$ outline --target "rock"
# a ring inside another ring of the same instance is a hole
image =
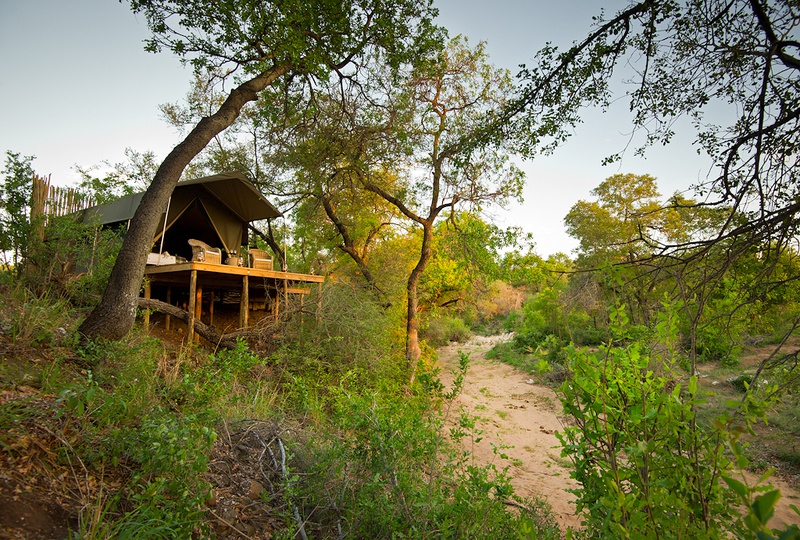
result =
[[[62,327],[58,327],[53,330],[53,339],[56,344],[61,344],[66,338],[68,334],[67,330]]]
[[[221,518],[228,523],[232,523],[237,520],[237,513],[235,509],[231,508],[226,508],[222,513]]]
[[[251,499],[255,499],[259,497],[263,491],[263,487],[258,481],[251,480],[248,489],[248,495]]]

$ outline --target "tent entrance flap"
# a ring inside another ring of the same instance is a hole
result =
[[[209,217],[211,223],[222,242],[224,248],[228,253],[239,250],[242,244],[243,232],[243,224],[239,219],[215,199],[206,195],[201,195],[198,199],[200,203]]]

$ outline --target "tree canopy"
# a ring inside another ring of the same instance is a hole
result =
[[[234,0],[223,2],[203,0],[131,0],[131,9],[145,16],[153,35],[146,47],[155,53],[165,48],[193,65],[198,72],[234,79],[234,85],[214,113],[202,118],[164,160],[139,205],[101,302],[83,323],[79,331],[86,337],[118,338],[127,333],[134,322],[136,301],[146,259],[159,219],[180,176],[191,161],[210,141],[233,123],[247,104],[256,100],[264,90],[284,78],[309,82],[335,75],[345,78],[357,77],[360,66],[379,55],[392,69],[415,59],[439,44],[443,32],[431,22],[436,13],[430,1],[399,0],[390,3],[373,0],[346,2],[319,0],[305,3]]]

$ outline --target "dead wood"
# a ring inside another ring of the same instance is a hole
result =
[[[158,311],[177,318],[188,323],[190,317],[189,312],[167,303],[157,300],[138,297],[138,307],[142,309],[148,309]],[[194,330],[202,337],[217,346],[233,350],[236,346],[236,340],[226,335],[222,335],[216,332],[207,325],[195,317],[194,324]]]

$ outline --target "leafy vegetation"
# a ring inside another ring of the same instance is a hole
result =
[[[558,388],[568,424],[560,434],[563,459],[571,461],[582,528],[565,534],[589,538],[799,538],[797,525],[775,529],[771,521],[781,493],[768,484],[773,467],[797,473],[798,306],[796,224],[797,43],[784,40],[798,24],[796,9],[788,3],[640,1],[597,23],[597,30],[563,54],[546,45],[516,89],[509,74],[490,65],[483,44],[472,47],[462,37],[446,41],[430,2],[352,3],[347,11],[327,0],[250,11],[251,2],[131,1],[153,31],[148,49],[168,49],[197,68],[187,106],[164,106],[169,121],[187,130],[186,140],[157,168],[152,155],[135,153],[103,179],[83,170],[80,191],[107,202],[139,185],[150,187],[125,238],[66,217],[30,218],[32,158],[8,152],[0,194],[0,247],[3,253],[0,315],[0,505],[39,503],[47,493],[64,515],[56,528],[27,531],[48,537],[113,538],[219,536],[402,538],[561,538],[545,502],[516,497],[506,467],[475,463],[463,444],[481,437],[474,417],[452,408],[470,360],[463,355],[453,390],[439,382],[434,347],[503,329],[515,335],[492,353]],[[157,219],[182,171],[213,172],[232,167],[245,169],[290,212],[287,221],[255,232],[280,261],[330,276],[319,296],[232,350],[217,351],[129,332],[152,222]],[[701,128],[698,142],[716,161],[722,173],[690,197],[682,193],[664,198],[650,175],[616,174],[604,180],[564,218],[568,230],[580,243],[574,256],[539,257],[522,231],[500,229],[483,218],[485,208],[519,198],[524,180],[508,154],[513,149],[529,156],[563,142],[583,103],[609,103],[609,75],[630,50],[632,64],[645,60],[632,103],[636,127],[655,125],[644,146],[671,139],[673,120],[688,113]],[[743,112],[726,128],[704,124],[704,108],[721,99],[735,103]],[[232,90],[214,86],[241,72]],[[753,482],[742,471],[761,473]]]

